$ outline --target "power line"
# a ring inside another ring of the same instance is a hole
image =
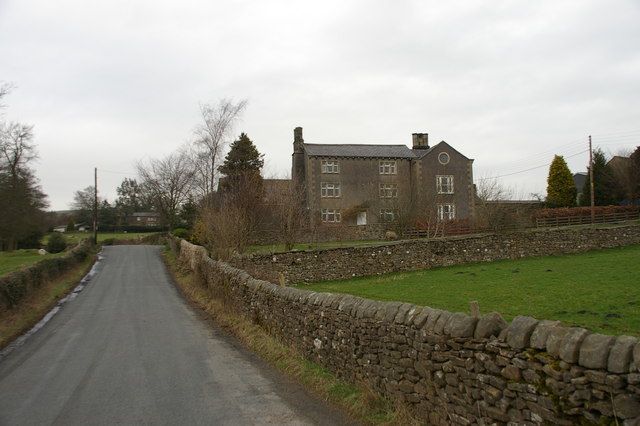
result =
[[[126,172],[114,171],[103,169],[98,169],[98,171],[108,173],[114,174],[129,175],[135,175],[138,173],[132,172]]]
[[[607,133],[599,134],[592,134],[594,140],[597,137],[602,137],[631,135],[640,134],[640,130],[629,130],[627,131],[623,131]]]
[[[506,170],[517,168],[518,165],[534,162],[545,156],[557,153],[559,149],[580,146],[583,144],[582,139],[577,139],[573,141],[563,145],[558,146],[551,150],[534,154],[520,160],[514,162],[510,162],[511,167]],[[640,139],[640,130],[637,136],[631,134],[616,136],[601,137],[597,139],[594,137],[594,142],[598,142],[597,146],[606,147],[625,145],[629,143],[628,138],[636,138]],[[522,173],[544,167],[548,166],[552,163],[547,163],[545,164],[508,173],[494,177],[481,178],[480,180],[496,179],[502,177],[510,176]],[[589,151],[588,149],[576,153],[564,156],[564,158],[571,158]],[[624,133],[632,133],[630,132],[621,132]]]
[[[514,172],[501,175],[493,177],[489,177],[477,179],[480,181],[496,179],[500,178],[514,175],[534,170],[541,168],[550,166],[551,163],[548,163],[541,165]],[[589,151],[589,149],[587,149],[571,155],[565,156],[563,157],[565,158],[571,158]]]

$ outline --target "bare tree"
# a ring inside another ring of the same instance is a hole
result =
[[[14,87],[14,85],[10,83],[5,82],[1,82],[3,83],[0,83],[0,110],[6,107],[6,105],[2,103],[2,99],[10,93]]]
[[[4,123],[0,124],[0,169],[5,170],[12,178],[17,178],[20,172],[27,170],[26,165],[38,157],[35,148],[32,142],[33,138],[33,126],[14,122],[9,123]]]
[[[44,217],[43,209],[47,206],[46,196],[42,191],[34,174],[30,167],[30,163],[38,157],[33,140],[33,126],[16,123],[0,123],[0,212],[0,249],[14,250],[19,243],[27,238],[36,241],[28,244],[37,244],[41,227]]]
[[[217,164],[225,145],[228,143],[234,125],[246,107],[248,101],[242,100],[236,103],[228,99],[223,99],[215,104],[200,104],[200,110],[202,121],[194,130],[195,139],[194,144],[198,149],[199,155],[191,155],[192,159],[200,163],[195,168],[202,186],[202,191],[206,196],[215,190],[215,182],[217,171]]]
[[[525,201],[513,201],[522,199],[521,195],[515,189],[507,188],[496,178],[487,177],[479,180],[476,189],[476,227],[480,229],[487,229],[498,232],[520,227],[529,226],[533,210],[540,207],[542,204],[540,200],[535,198],[537,194],[530,194],[535,200]]]
[[[227,259],[235,253],[243,253],[249,245],[253,237],[261,225],[264,214],[262,178],[258,173],[247,173],[242,178],[235,181],[233,190],[227,190],[217,195],[214,202],[209,203],[201,208],[195,228],[196,238],[208,247],[212,255],[220,259]]]
[[[140,161],[137,165],[137,170],[142,182],[143,187],[155,207],[160,214],[165,224],[171,229],[176,226],[179,207],[189,200],[192,188],[193,171],[189,166],[189,159],[185,151],[178,151],[160,159],[152,159],[145,163]]]
[[[267,195],[265,199],[266,206],[265,210],[270,211],[274,215],[281,242],[284,243],[286,250],[291,250],[294,244],[299,238],[308,220],[308,213],[305,207],[305,191],[304,187],[295,184],[290,179],[287,186]]]

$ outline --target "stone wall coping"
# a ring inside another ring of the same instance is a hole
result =
[[[402,245],[427,245],[433,242],[441,242],[480,239],[499,235],[493,232],[484,232],[465,235],[458,235],[439,237],[412,239],[405,239],[381,242],[368,245],[355,245],[351,246],[347,245],[340,247],[323,248],[304,250],[294,250],[271,253],[255,253],[243,255],[240,258],[272,258],[281,255],[294,255],[297,253],[302,253],[307,254],[312,253],[321,254],[325,252],[332,252],[346,250],[353,250],[380,249]],[[568,232],[580,232],[582,227],[569,228],[557,227],[552,228],[529,228],[524,230],[503,232],[500,236],[505,237],[527,233]],[[628,228],[637,227],[639,224],[632,224],[625,223],[621,224],[611,224],[605,225],[601,228],[591,228],[596,231],[605,231],[612,228]]]

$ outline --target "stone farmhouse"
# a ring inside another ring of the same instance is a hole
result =
[[[294,184],[304,192],[304,203],[313,224],[323,224],[366,225],[393,222],[409,212],[442,221],[473,218],[475,193],[473,182],[473,161],[442,140],[430,148],[427,133],[413,133],[411,149],[405,145],[336,144],[312,144],[304,142],[302,128],[297,126],[294,130],[294,148],[292,156],[292,179]]]

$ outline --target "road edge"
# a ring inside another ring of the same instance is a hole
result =
[[[362,384],[355,385],[340,379],[324,368],[304,358],[292,347],[285,345],[245,318],[224,309],[223,305],[213,299],[198,300],[193,286],[189,287],[186,281],[195,279],[192,271],[180,267],[179,261],[170,250],[163,250],[160,255],[174,286],[186,303],[216,327],[221,329],[243,348],[250,352],[289,380],[300,386],[313,396],[323,401],[344,414],[353,422],[364,424],[389,425],[409,425],[420,424],[404,407],[393,404]]]

